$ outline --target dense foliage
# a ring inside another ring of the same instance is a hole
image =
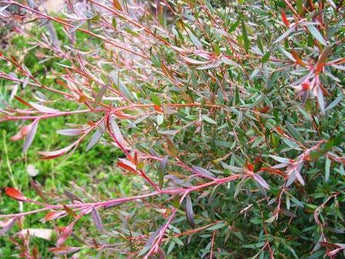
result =
[[[50,16],[31,1],[3,1],[2,15],[10,15],[5,8],[14,6],[24,11],[22,20],[36,20],[43,25],[32,34],[30,51],[37,50],[34,60],[21,59],[6,52],[0,53],[0,82],[10,90],[1,103],[1,124],[17,124],[10,140],[23,142],[23,154],[27,153],[30,146],[53,130],[71,140],[64,147],[58,143],[38,152],[41,159],[74,160],[73,152],[90,152],[103,144],[101,153],[93,153],[96,159],[104,156],[116,162],[114,169],[101,177],[84,183],[82,187],[60,185],[53,191],[45,191],[45,180],[32,174],[31,186],[35,193],[22,193],[9,174],[2,200],[10,203],[10,198],[20,202],[20,211],[13,211],[13,207],[1,207],[1,235],[16,245],[22,257],[41,258],[45,246],[32,245],[36,236],[46,238],[48,233],[56,235],[47,247],[54,254],[99,255],[103,258],[115,257],[222,258],[315,258],[345,256],[345,159],[344,155],[345,115],[344,93],[345,47],[344,1],[221,1],[191,0],[144,2],[91,0],[74,4],[68,0],[64,11]],[[39,128],[46,121],[56,121],[63,118],[64,128]],[[118,174],[124,175],[127,186],[109,185]],[[42,222],[30,221],[36,214]]]

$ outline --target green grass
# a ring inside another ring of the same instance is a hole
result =
[[[59,118],[52,120],[41,120],[34,141],[27,154],[22,153],[23,141],[13,142],[9,138],[16,133],[23,122],[10,122],[0,123],[0,188],[1,192],[0,205],[0,214],[6,214],[27,211],[38,208],[29,204],[21,204],[5,195],[4,187],[14,186],[23,192],[28,197],[33,198],[38,197],[29,181],[34,180],[41,184],[43,193],[52,193],[62,196],[65,189],[72,190],[83,198],[83,190],[89,191],[90,189],[96,192],[98,196],[107,199],[115,196],[119,192],[129,195],[130,182],[116,170],[116,159],[121,153],[112,146],[102,145],[97,145],[87,152],[85,150],[88,139],[79,146],[72,155],[67,158],[63,158],[51,160],[41,160],[36,152],[58,149],[70,144],[73,138],[56,134],[56,130],[68,128],[65,123],[85,123],[87,118],[81,118],[73,115],[67,118]],[[7,53],[13,55],[18,59],[23,58],[25,64],[33,75],[37,76],[42,83],[50,85],[55,83],[46,75],[62,69],[56,64],[57,60],[52,59],[40,63],[35,48],[28,51],[23,50],[30,48],[30,40],[21,36],[17,36],[12,41]],[[0,258],[16,258],[19,253],[8,238],[21,229],[15,225],[4,237],[0,237]],[[69,218],[59,220],[55,223],[41,223],[40,219],[44,217],[46,213],[26,217],[22,227],[39,228],[52,228],[68,224]],[[54,240],[48,241],[34,237],[30,241],[30,247],[36,247],[43,258],[49,258],[53,256],[47,249],[54,246]],[[0,86],[1,107],[10,102],[10,86],[8,81],[0,79]],[[18,90],[22,96],[30,96],[36,90],[28,85],[24,89],[20,86]],[[26,168],[31,164],[39,171],[37,176],[31,177]],[[75,105],[66,102],[62,105],[64,110],[73,110]],[[11,71],[11,67],[6,67],[5,62],[0,61],[0,69],[7,72]],[[85,44],[86,37],[81,34],[77,34],[80,44]],[[90,217],[81,220],[77,224],[90,225]],[[62,28],[57,26],[58,33],[63,43],[66,39],[61,32]],[[79,245],[76,241],[72,240],[72,245]],[[48,200],[54,205],[55,200]],[[11,102],[17,102],[14,98]],[[39,29],[35,32],[39,34]],[[86,201],[90,198],[85,197]]]

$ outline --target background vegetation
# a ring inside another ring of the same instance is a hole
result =
[[[43,11],[17,1],[4,1],[8,6],[23,9],[23,21],[35,20],[44,26],[33,27],[28,35],[13,37],[8,48],[0,55],[1,115],[1,210],[0,253],[3,258],[19,255],[28,258],[48,258],[54,255],[79,257],[96,256],[103,258],[122,257],[213,258],[315,258],[345,256],[345,210],[344,131],[345,105],[343,101],[344,87],[344,3],[329,1],[209,1],[160,1],[157,6],[148,2],[90,1],[83,5],[69,5],[63,14],[48,15]]]

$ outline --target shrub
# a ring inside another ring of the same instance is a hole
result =
[[[85,152],[101,144],[108,146],[108,152],[115,152],[116,174],[122,174],[131,179],[130,194],[122,192],[114,186],[114,190],[103,190],[100,182],[97,189],[85,187],[74,191],[63,190],[65,198],[60,193],[45,193],[43,183],[31,182],[38,196],[28,197],[17,188],[8,186],[4,190],[7,195],[23,204],[23,211],[15,212],[2,209],[2,235],[17,224],[22,229],[12,240],[19,248],[23,257],[38,258],[39,249],[30,247],[30,238],[38,233],[27,227],[26,220],[33,214],[40,214],[45,225],[52,220],[56,235],[55,246],[50,248],[51,253],[88,255],[101,253],[105,259],[115,254],[132,257],[227,258],[253,257],[312,258],[344,256],[345,245],[344,196],[345,183],[344,130],[344,44],[345,32],[343,2],[323,1],[232,1],[161,1],[151,10],[145,2],[92,1],[67,5],[67,10],[59,15],[48,15],[18,1],[3,1],[26,11],[25,17],[43,22],[47,20],[62,25],[66,40],[60,45],[43,30],[32,45],[39,49],[43,60],[54,60],[59,69],[50,66],[47,76],[54,79],[49,85],[43,83],[16,57],[1,53],[2,65],[10,67],[10,72],[2,70],[0,76],[7,82],[16,83],[20,89],[13,92],[15,101],[4,100],[1,122],[19,121],[18,128],[11,141],[23,140],[23,153],[27,152],[42,121],[66,117],[66,128],[56,132],[72,139],[69,145],[39,152],[42,159],[66,158],[86,143]]]

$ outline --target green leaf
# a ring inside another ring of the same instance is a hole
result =
[[[235,105],[239,104],[240,102],[240,98],[238,86],[236,84],[235,97]]]
[[[190,39],[195,46],[200,49],[202,48],[202,44],[201,43],[191,31],[186,29],[189,35]]]
[[[336,99],[325,108],[325,111],[329,110],[333,108],[343,99],[343,95],[341,93]]]
[[[258,136],[260,137],[257,137],[251,147],[251,148],[255,148],[257,146],[262,142],[263,142],[264,138],[262,136]]]
[[[265,63],[269,60],[270,56],[270,54],[272,53],[268,52],[262,57],[262,61],[260,62]]]
[[[241,21],[237,21],[233,23],[230,27],[228,31],[230,33],[234,31],[235,31],[238,26],[240,22]]]
[[[133,100],[134,98],[130,91],[129,90],[123,83],[120,79],[119,74],[117,71],[115,71],[111,74],[112,80],[113,78],[113,83],[117,86],[119,90],[124,97],[130,100]]]
[[[330,174],[330,171],[331,161],[327,156],[325,164],[325,181],[328,182]]]
[[[217,125],[217,122],[211,118],[206,115],[202,115],[202,119],[207,122],[211,124]]]
[[[205,230],[213,231],[224,227],[228,225],[223,222],[222,222],[220,223],[219,223],[208,228]]]
[[[296,2],[298,14],[301,15],[303,12],[303,0],[297,0]]]
[[[248,36],[246,27],[244,21],[242,21],[242,35],[244,43],[244,47],[247,53],[248,53],[250,46],[250,42]]]
[[[313,25],[308,25],[307,28],[314,38],[319,41],[322,45],[326,46],[327,44],[326,40],[323,37],[316,27]]]
[[[265,242],[259,242],[257,243],[245,245],[241,246],[244,248],[256,249],[260,248],[264,246]]]
[[[296,28],[292,27],[290,28],[286,31],[279,37],[272,43],[275,44],[279,42],[289,36],[295,29]]]
[[[152,102],[156,105],[161,106],[161,103],[159,97],[157,96],[153,93],[151,93],[151,98]]]
[[[300,142],[304,143],[303,142],[303,138],[302,137],[296,128],[291,124],[287,121],[286,120],[286,125],[288,130],[294,138]]]

